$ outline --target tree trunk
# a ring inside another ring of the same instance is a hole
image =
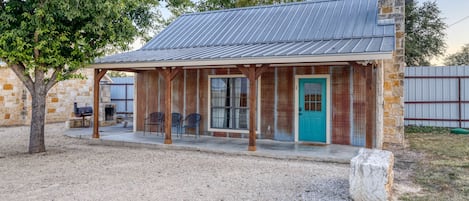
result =
[[[46,99],[47,91],[46,86],[42,80],[36,80],[34,87],[34,91],[30,92],[32,96],[32,114],[30,130],[30,134],[29,153],[38,153],[46,151],[45,146],[44,135],[45,119]]]

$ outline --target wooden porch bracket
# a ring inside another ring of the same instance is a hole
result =
[[[264,64],[260,67],[258,68],[257,69],[255,64],[251,64],[248,68],[243,65],[237,65],[237,68],[248,78],[249,82],[249,142],[248,151],[256,151],[256,105],[257,93],[256,86],[258,77],[260,77],[262,73],[268,70],[269,64]]]
[[[94,94],[93,98],[94,102],[93,101],[94,108],[94,112],[93,133],[92,138],[100,138],[99,129],[99,107],[100,87],[100,81],[105,74],[106,74],[107,70],[103,69],[95,69],[94,72]]]
[[[164,124],[165,130],[165,137],[164,144],[172,144],[171,131],[172,120],[171,109],[172,97],[171,81],[176,77],[178,73],[182,71],[182,67],[178,67],[173,69],[169,68],[154,68],[161,74],[162,74],[165,81],[165,87],[166,85],[165,94],[165,126]]]

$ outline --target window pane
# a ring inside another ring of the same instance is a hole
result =
[[[210,90],[211,98],[210,102],[211,112],[211,128],[236,129],[248,129],[249,125],[248,124],[249,113],[248,102],[249,97],[248,92],[248,82],[247,78],[211,78],[211,85]]]
[[[304,93],[305,101],[304,99],[305,105],[305,110],[308,111],[321,111],[321,102],[322,92],[322,88],[321,84],[315,83],[304,83],[303,90],[304,88]]]

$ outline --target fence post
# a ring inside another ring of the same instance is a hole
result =
[[[459,128],[462,128],[462,114],[461,93],[461,77],[458,77],[458,107],[459,113],[458,111],[459,117]]]

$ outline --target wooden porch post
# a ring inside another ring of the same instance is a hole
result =
[[[172,100],[172,95],[171,82],[182,69],[183,68],[179,67],[174,69],[168,68],[156,68],[157,71],[163,75],[165,82],[165,87],[166,85],[165,92],[165,126],[164,124],[165,130],[165,137],[164,144],[172,144],[171,132],[172,118],[171,112]]]
[[[237,66],[240,71],[248,78],[249,82],[249,111],[250,109],[249,116],[249,140],[248,151],[256,151],[256,108],[257,90],[256,86],[257,84],[257,80],[260,75],[268,69],[269,65],[267,64],[262,65],[260,68],[256,68],[256,64],[251,64],[249,68],[244,67],[244,65],[239,65]]]
[[[374,129],[376,121],[375,122],[376,102],[375,104],[376,99],[376,95],[375,91],[376,87],[376,83],[374,82],[373,81],[373,67],[370,63],[368,65],[364,67],[366,72],[366,94],[367,98],[366,111],[366,148],[372,148],[374,139],[375,131]]]
[[[94,72],[94,94],[93,98],[94,102],[93,101],[94,111],[93,133],[92,138],[98,138],[100,137],[99,130],[99,107],[100,87],[100,81],[105,74],[106,74],[107,70],[103,69],[95,69]]]

